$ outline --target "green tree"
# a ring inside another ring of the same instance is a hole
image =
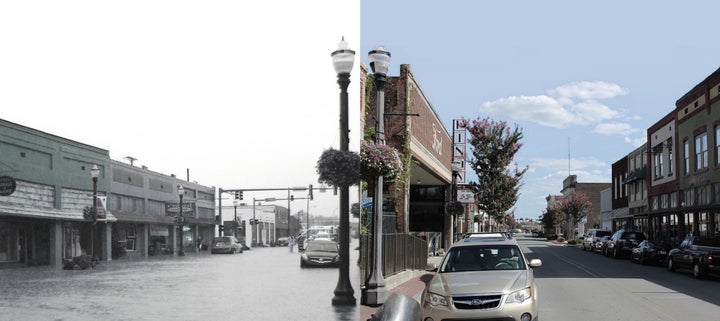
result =
[[[523,136],[521,131],[516,125],[513,130],[503,121],[495,121],[488,118],[478,119],[471,121],[463,119],[461,123],[468,130],[469,136],[468,141],[473,148],[472,157],[469,162],[478,177],[479,183],[474,185],[478,195],[478,207],[498,222],[503,222],[507,211],[515,205],[518,200],[522,177],[528,168],[518,170],[517,166],[510,168],[515,155],[523,145],[519,142]]]

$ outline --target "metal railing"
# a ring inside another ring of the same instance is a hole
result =
[[[384,277],[390,276],[406,270],[423,270],[426,268],[428,255],[428,245],[427,241],[409,234],[399,234],[384,234],[382,248],[383,271],[382,272]],[[366,272],[370,269],[371,255],[371,250],[370,235],[365,234],[360,237],[360,246],[361,250],[360,261],[361,284],[365,284]]]

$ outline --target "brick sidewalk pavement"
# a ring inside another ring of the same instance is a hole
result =
[[[401,293],[406,295],[419,301],[423,298],[420,297],[427,283],[431,280],[435,273],[436,272],[429,272],[421,271],[421,273],[402,283],[388,289],[388,297],[394,293]],[[372,316],[380,307],[373,307],[362,305],[360,305],[360,321],[368,321]],[[428,257],[428,263],[433,263],[438,264],[443,257]]]

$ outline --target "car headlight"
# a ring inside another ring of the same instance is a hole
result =
[[[303,253],[301,257],[302,260],[308,260],[308,259],[307,255]]]
[[[429,292],[427,292],[425,296],[425,302],[430,304],[431,305],[436,306],[440,305],[441,306],[445,306],[449,305],[447,299],[443,296]]]
[[[530,287],[511,293],[508,297],[507,296],[506,303],[521,303],[530,298],[531,298],[532,292],[531,287]]]

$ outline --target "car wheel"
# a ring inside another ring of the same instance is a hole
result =
[[[672,258],[668,258],[667,264],[667,268],[670,272],[674,272],[675,271],[675,267],[674,267]]]
[[[641,265],[645,265],[646,263],[646,258],[641,254],[638,260],[638,261]]]
[[[693,277],[697,279],[700,279],[704,277],[704,272],[703,270],[697,262],[695,262],[692,267]]]

